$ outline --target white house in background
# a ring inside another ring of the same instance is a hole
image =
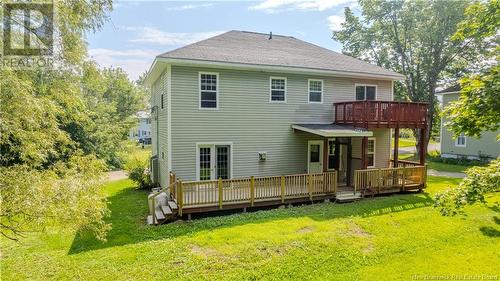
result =
[[[146,144],[150,144],[151,142],[151,122],[150,113],[145,111],[140,111],[136,113],[137,121],[137,125],[130,129],[129,135],[129,139],[137,141],[141,143],[145,142]]]

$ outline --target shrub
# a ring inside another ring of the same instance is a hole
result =
[[[440,209],[441,214],[447,216],[463,213],[463,207],[478,202],[485,203],[485,195],[488,193],[500,191],[500,158],[495,159],[488,166],[482,167],[473,167],[465,171],[467,176],[462,181],[457,188],[449,189],[435,195],[435,207]]]
[[[125,164],[125,168],[129,174],[129,178],[136,183],[138,188],[143,189],[149,189],[155,187],[151,179],[151,174],[148,165],[149,165],[148,160],[141,159],[141,157],[130,157]]]

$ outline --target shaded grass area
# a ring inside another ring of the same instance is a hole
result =
[[[467,208],[467,217],[442,217],[432,206],[432,194],[458,183],[459,179],[440,177],[429,177],[429,186],[425,193],[414,193],[375,198],[354,203],[342,204],[326,203],[200,219],[189,222],[178,222],[157,227],[145,226],[144,221],[147,211],[146,192],[134,189],[131,181],[125,180],[110,183],[106,188],[112,214],[109,221],[114,225],[106,243],[101,243],[85,233],[55,232],[31,235],[20,244],[2,239],[2,279],[11,280],[83,279],[88,280],[159,280],[169,279],[224,280],[307,280],[311,279],[346,280],[411,280],[413,275],[474,274],[498,274],[498,269],[492,265],[500,262],[498,194],[488,197],[488,206],[479,205]]]

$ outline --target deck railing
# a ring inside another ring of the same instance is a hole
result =
[[[423,128],[426,126],[427,110],[427,103],[407,102],[381,101],[351,101],[347,102],[334,103],[334,107],[335,111],[334,116],[335,123],[367,128],[379,127],[392,128],[400,127],[415,128]]]
[[[360,192],[383,193],[387,191],[391,191],[398,189],[402,191],[416,189],[424,189],[427,175],[425,166],[414,166],[412,167],[406,167],[390,168],[378,169],[356,170],[355,173],[355,179],[354,186],[355,192],[359,191]]]
[[[420,166],[422,165],[418,162],[405,160],[398,160],[397,168],[398,167],[411,167]],[[390,167],[395,167],[394,162],[395,162],[392,158],[389,162]]]
[[[283,204],[287,199],[306,198],[312,200],[316,197],[322,195],[335,194],[337,190],[337,171],[313,174],[304,174],[280,176],[260,177],[253,177],[236,179],[201,181],[191,181],[185,182],[177,181],[175,185],[176,190],[172,193],[177,201],[180,213],[183,208],[194,207],[203,207],[218,206],[220,210],[227,204],[250,203],[251,207],[257,202],[265,201],[280,200]]]

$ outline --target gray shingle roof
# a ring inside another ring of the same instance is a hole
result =
[[[170,51],[160,55],[159,57],[164,58],[182,59],[244,64],[274,66],[303,68],[320,70],[337,71],[403,77],[400,74],[372,64],[333,51],[289,36],[274,35],[269,40],[269,34],[233,30],[181,48]]]

